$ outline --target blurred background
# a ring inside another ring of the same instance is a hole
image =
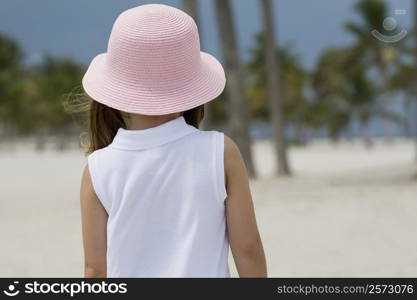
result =
[[[0,277],[65,276],[83,276],[83,261],[78,192],[82,169],[87,162],[78,141],[84,126],[65,111],[63,104],[69,93],[80,92],[80,81],[90,60],[96,55],[106,51],[108,37],[114,20],[124,10],[144,3],[161,3],[181,8],[193,16],[199,26],[203,50],[213,54],[223,62],[229,80],[225,92],[207,107],[204,129],[223,130],[237,142],[247,163],[258,221],[267,256],[270,276],[289,277],[330,276],[417,277],[417,63],[417,0],[234,0],[132,1],[2,0],[0,4],[0,237]]]

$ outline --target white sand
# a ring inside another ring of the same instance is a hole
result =
[[[270,144],[266,142],[255,145],[256,162],[262,178],[251,182],[259,225],[267,256],[270,276],[376,276],[417,276],[417,181],[410,179],[417,171],[413,164],[414,146],[411,142],[398,141],[390,145],[381,142],[372,150],[366,150],[358,143],[352,144],[344,143],[335,147],[323,142],[304,148],[291,149],[290,156],[296,176],[289,179],[271,177],[274,161]],[[0,277],[11,276],[21,277],[26,276],[82,276],[83,266],[78,192],[81,173],[85,158],[77,151],[56,152],[50,151],[39,154],[33,151],[19,148],[15,151],[0,149],[0,194]]]

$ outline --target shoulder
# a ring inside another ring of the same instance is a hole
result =
[[[224,135],[224,144],[225,154],[225,158],[227,157],[231,159],[235,157],[237,155],[241,155],[238,147],[234,141],[229,137],[226,135]]]
[[[87,155],[87,165],[86,167],[88,172],[89,177],[91,177],[92,181],[94,181],[96,177],[100,177],[105,176],[104,173],[103,164],[107,165],[115,160],[112,160],[108,155],[108,151],[109,153],[108,146],[104,148],[98,149],[92,152]]]
[[[96,150],[88,154],[87,157],[88,164],[94,164],[95,161],[100,160],[104,157],[105,158],[107,154],[111,152],[112,148],[110,146],[106,146],[106,147],[99,149]]]
[[[224,156],[225,162],[228,161],[235,159],[237,157],[241,156],[240,151],[236,143],[228,136],[222,132],[214,130],[204,131],[202,130],[198,130],[193,136],[197,139],[208,139],[206,140],[212,139],[218,144],[216,145],[222,146],[222,151],[224,148]]]
[[[100,153],[105,153],[110,151],[112,149],[109,144],[108,146],[95,150],[87,155],[87,157],[92,157],[97,156],[102,154]]]
[[[207,141],[207,143],[213,143],[213,141],[215,146],[216,144],[216,148],[223,152],[221,157],[224,157],[224,167],[226,170],[229,166],[233,167],[235,164],[239,164],[242,160],[242,156],[239,149],[237,145],[230,137],[226,135],[222,132],[213,130],[206,131],[202,130],[198,130],[192,135],[195,141],[199,142],[203,140]]]
[[[239,149],[237,145],[231,138],[226,135],[224,135],[224,163],[226,175],[229,174],[240,172],[245,169],[245,166],[243,158]]]

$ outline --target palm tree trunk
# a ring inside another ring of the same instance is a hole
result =
[[[416,68],[417,66],[417,0],[414,0],[414,43],[414,62]],[[416,162],[417,160],[417,122],[414,122],[416,127],[415,130],[415,134],[416,152]],[[417,86],[415,86],[415,96],[417,99]],[[416,115],[416,120],[417,118],[417,108],[415,109]],[[416,76],[415,81],[417,81],[417,74]]]
[[[192,17],[195,21],[197,25],[200,32],[200,37],[202,36],[201,32],[200,23],[200,19],[198,9],[198,0],[182,0],[182,6],[184,11]],[[204,112],[204,118],[200,125],[201,129],[208,129],[212,128],[211,121],[211,110],[210,103],[206,104],[205,103]],[[199,42],[202,43],[202,41]]]
[[[372,139],[371,136],[369,125],[369,121],[367,120],[361,120],[360,122],[361,130],[361,134],[364,144],[365,148],[370,149],[372,148],[374,144]]]
[[[274,142],[278,165],[277,171],[279,175],[290,175],[290,170],[287,157],[285,134],[285,126],[283,108],[283,96],[280,72],[280,64],[279,57],[276,53],[277,45],[276,46],[274,24],[272,9],[272,5],[270,0],[261,0],[261,4],[263,13],[263,20],[265,44],[265,66],[267,73],[267,83],[271,122]]]
[[[403,107],[404,114],[403,127],[404,135],[406,138],[411,139],[413,138],[413,134],[410,122],[410,111],[413,107],[411,99],[407,97],[406,100],[405,98],[403,103],[404,109]]]
[[[227,81],[226,91],[228,95],[229,112],[230,116],[229,123],[230,134],[240,148],[250,176],[255,176],[255,171],[252,158],[251,146],[249,132],[249,117],[248,102],[245,96],[244,89],[243,74],[243,70],[239,60],[238,48],[235,35],[233,17],[231,9],[230,0],[216,0],[215,4],[217,20],[219,27]]]
[[[198,0],[182,0],[182,4],[183,10],[193,18],[198,26],[199,24],[198,4]]]

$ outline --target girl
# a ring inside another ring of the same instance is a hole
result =
[[[163,5],[144,5],[123,12],[116,20],[109,40],[107,53],[101,54],[93,59],[83,79],[83,87],[89,98],[89,127],[90,143],[88,162],[83,175],[81,189],[81,205],[85,259],[85,277],[229,277],[228,260],[229,242],[240,277],[266,277],[265,256],[258,231],[245,168],[240,152],[231,139],[216,131],[199,131],[198,126],[203,117],[203,104],[215,98],[223,91],[225,84],[224,72],[219,62],[209,54],[201,52],[197,28],[193,19],[178,9]]]

